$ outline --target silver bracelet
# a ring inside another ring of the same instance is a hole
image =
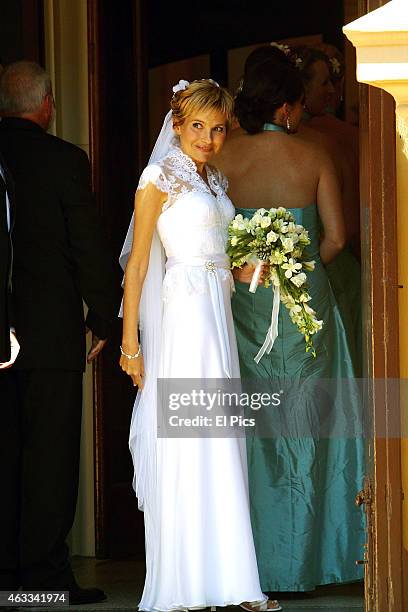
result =
[[[139,348],[137,352],[133,355],[128,354],[125,352],[123,350],[122,346],[120,346],[120,350],[122,355],[129,359],[135,359],[139,357],[142,353],[141,348],[141,344],[139,344]]]

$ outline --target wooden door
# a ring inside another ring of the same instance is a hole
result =
[[[367,476],[365,490],[358,500],[364,504],[368,520],[367,549],[365,557],[366,612],[401,612],[405,609],[402,600],[402,501],[401,482],[400,439],[396,434],[392,423],[399,422],[398,386],[399,370],[398,332],[397,227],[395,135],[395,106],[392,96],[378,89],[360,85],[360,174],[363,287],[363,310],[365,375],[369,383],[366,407],[371,434],[367,442]],[[360,14],[364,14],[386,3],[385,0],[360,0]]]
[[[93,184],[114,258],[118,259],[131,217],[135,190],[141,170],[146,163],[148,133],[146,129],[147,69],[143,62],[147,55],[145,48],[143,0],[122,0],[116,3],[109,0],[88,0],[88,39],[89,51],[91,159],[93,174]],[[132,488],[133,469],[128,446],[129,428],[135,393],[130,380],[119,368],[119,347],[121,340],[121,321],[118,317],[111,336],[94,369],[95,435],[96,557],[122,557],[144,555],[144,537],[143,514],[138,511],[136,498]],[[117,265],[118,311],[121,297],[122,270]]]

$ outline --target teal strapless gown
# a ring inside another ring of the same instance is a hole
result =
[[[362,377],[362,322],[361,299],[361,266],[350,247],[346,247],[335,259],[326,266],[326,271],[347,332],[349,347],[353,360],[355,374],[358,378]]]
[[[266,591],[308,591],[319,585],[362,580],[364,571],[354,563],[362,558],[365,533],[363,512],[354,503],[356,493],[362,488],[364,473],[364,445],[362,437],[313,438],[302,433],[302,437],[247,437],[247,444],[251,516],[262,589]],[[306,353],[304,339],[290,319],[287,309],[280,304],[278,336],[269,355],[265,354],[257,366],[253,359],[263,342],[270,323],[273,291],[259,286],[255,294],[248,293],[248,284],[237,282],[232,304],[239,352],[242,379],[267,379],[273,383],[280,379],[301,380],[313,377],[328,379],[353,379],[355,374],[344,324],[319,255],[319,220],[316,204],[300,209],[290,209],[297,221],[308,229],[311,242],[307,252],[316,262],[315,270],[308,274],[309,292],[312,297],[311,305],[324,322],[323,329],[313,337],[317,358]],[[293,408],[300,422],[309,420],[312,432],[314,415],[319,413],[319,397],[313,396],[306,408],[302,401],[294,402]],[[351,400],[345,412],[357,421],[360,417],[358,409]],[[251,217],[254,210],[237,208],[236,212]],[[346,396],[342,407],[348,404]],[[268,418],[275,418],[272,411]]]

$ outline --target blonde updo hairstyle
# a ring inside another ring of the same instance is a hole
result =
[[[173,117],[173,127],[183,124],[186,118],[198,111],[218,111],[224,115],[226,119],[226,127],[229,128],[232,119],[234,103],[233,99],[229,92],[224,88],[219,86],[211,79],[203,79],[193,81],[183,90],[178,91],[174,93],[170,103]]]

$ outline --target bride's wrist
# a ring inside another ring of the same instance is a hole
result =
[[[129,360],[133,360],[139,358],[142,354],[141,345],[139,344],[138,350],[134,352],[131,353],[126,351],[121,344],[120,349],[121,355]]]
[[[133,354],[137,352],[139,348],[139,342],[135,341],[133,341],[127,342],[126,340],[122,340],[121,347],[124,352],[131,354]]]

